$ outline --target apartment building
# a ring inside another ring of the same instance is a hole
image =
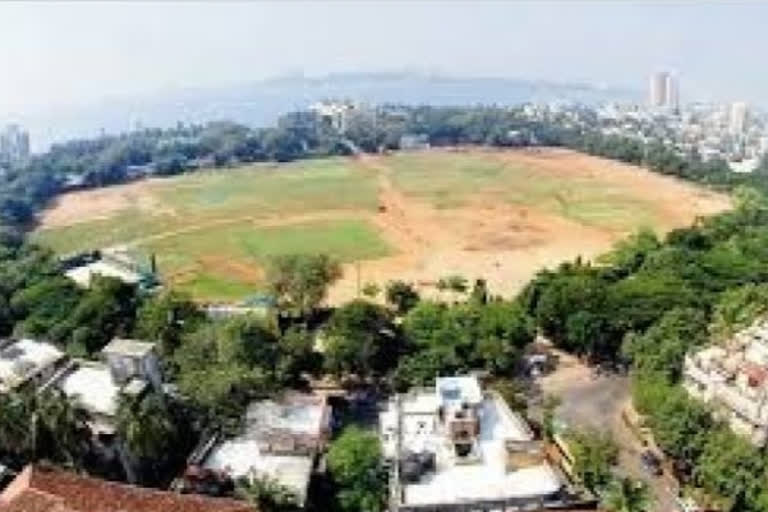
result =
[[[768,319],[761,319],[738,333],[731,339],[720,345],[710,346],[687,355],[684,364],[684,378],[683,385],[689,394],[713,406],[716,415],[728,423],[733,431],[745,437],[758,446],[764,446],[768,440]]]

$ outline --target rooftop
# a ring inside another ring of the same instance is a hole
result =
[[[418,506],[551,496],[561,490],[565,484],[556,470],[547,463],[539,446],[526,422],[509,408],[497,393],[483,393],[476,379],[469,377],[460,379],[438,379],[434,390],[421,390],[405,395],[399,402],[393,402],[380,418],[385,456],[396,459],[403,472],[408,472],[410,476],[400,475],[400,497],[402,506]],[[458,382],[468,401],[479,396],[480,400],[475,407],[457,409],[451,406],[455,415],[451,417],[439,396],[443,397],[446,383],[449,390]],[[413,453],[432,461],[413,479],[412,468],[403,470],[413,459]],[[462,431],[468,431],[472,446],[463,454],[458,454],[458,446],[468,442]]]
[[[126,283],[135,284],[139,282],[141,277],[138,273],[103,260],[90,263],[70,269],[64,274],[82,288],[89,288],[91,281],[95,275],[117,278]]]
[[[123,393],[131,395],[140,395],[146,388],[148,383],[139,379],[133,379],[124,385],[115,382],[109,367],[103,363],[88,361],[78,361],[78,363],[58,378],[56,384],[67,396],[75,400],[78,405],[91,414],[91,426],[97,431],[111,433],[114,429],[111,419],[116,415],[119,395]]]
[[[108,367],[102,363],[94,362],[82,362],[69,372],[63,375],[58,382],[58,387],[69,397],[74,399],[84,409],[90,413],[110,417],[116,414],[120,388],[114,381]]]
[[[35,341],[30,339],[22,339],[20,340],[12,340],[0,341],[0,392],[12,390],[40,371],[56,363],[65,357],[64,353],[54,346],[48,343]]]
[[[322,440],[329,421],[329,409],[324,398],[312,395],[290,394],[278,401],[268,400],[251,403],[246,414],[244,431],[238,436],[228,439],[214,446],[202,461],[202,468],[226,474],[233,479],[262,475],[272,478],[293,491],[300,504],[304,503],[316,452]]]
[[[90,478],[56,469],[28,466],[0,496],[0,509],[4,512],[180,512],[253,512],[253,508],[245,503],[227,499],[205,497],[197,495],[184,495],[163,491],[132,486]]]
[[[104,355],[115,355],[139,357],[143,357],[149,353],[154,349],[155,344],[151,342],[129,339],[115,338],[101,350]]]

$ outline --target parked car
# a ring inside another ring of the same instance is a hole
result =
[[[642,464],[644,468],[650,475],[655,476],[660,476],[663,472],[661,466],[661,461],[655,454],[648,450],[647,450],[642,453],[640,458]]]

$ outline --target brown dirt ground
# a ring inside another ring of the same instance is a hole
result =
[[[382,235],[398,252],[394,256],[345,265],[343,278],[330,289],[329,302],[334,305],[357,296],[358,284],[373,282],[383,284],[392,279],[402,279],[414,282],[426,296],[437,296],[434,284],[439,278],[452,274],[460,274],[471,280],[482,277],[487,280],[492,293],[510,296],[518,292],[538,270],[580,256],[589,260],[606,251],[626,233],[586,225],[525,206],[508,204],[488,196],[478,196],[461,208],[437,209],[427,203],[402,194],[392,183],[391,172],[384,157],[362,156],[357,159],[359,170],[376,175],[379,191],[379,212],[347,211],[319,212],[268,219],[246,217],[217,219],[147,238],[162,238],[207,227],[252,219],[257,226],[269,226],[341,218],[366,218],[375,225]],[[573,177],[630,186],[637,197],[652,200],[663,214],[662,231],[690,224],[697,216],[714,214],[731,206],[728,198],[670,177],[662,176],[636,167],[561,149],[538,149],[509,151],[489,150],[498,158],[531,168],[548,175]],[[153,179],[124,185],[67,194],[41,216],[41,226],[54,227],[106,217],[128,207],[137,207],[145,211],[168,213],[152,196]],[[260,279],[261,271],[229,261],[226,265],[232,274],[250,282]],[[212,262],[197,260],[203,267]]]
[[[358,161],[364,170],[378,172],[381,211],[372,220],[387,241],[400,250],[396,256],[346,265],[344,276],[329,292],[329,303],[340,303],[356,296],[358,285],[373,282],[383,284],[392,279],[403,279],[415,283],[423,295],[440,297],[434,285],[439,278],[456,273],[469,279],[484,278],[493,293],[512,297],[540,270],[580,256],[591,261],[628,233],[589,226],[528,207],[507,204],[479,196],[462,208],[438,209],[401,193],[393,186],[385,159],[377,156],[361,156]],[[670,177],[665,177],[637,167],[561,149],[492,151],[500,157],[554,176],[587,178],[603,183],[629,184],[638,198],[652,200],[662,213],[663,221],[658,228],[663,231],[690,224],[697,216],[714,214],[731,207],[729,198]]]
[[[120,211],[130,208],[134,208],[153,213],[173,213],[171,209],[163,206],[150,192],[159,179],[148,179],[125,184],[93,189],[71,192],[58,197],[51,206],[42,212],[38,220],[40,226],[47,228],[63,227],[86,221],[105,219]]]

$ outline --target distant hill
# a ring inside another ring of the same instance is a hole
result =
[[[54,111],[20,120],[29,128],[35,150],[41,150],[51,143],[75,137],[96,135],[102,130],[109,133],[122,132],[138,126],[153,127],[168,127],[178,122],[197,123],[225,119],[256,126],[271,124],[281,113],[305,107],[312,102],[326,98],[346,98],[362,102],[447,105],[488,104],[517,104],[521,102],[563,100],[590,103],[619,100],[635,100],[640,97],[636,91],[614,88],[602,88],[580,84],[569,84],[502,78],[471,78],[403,72],[399,73],[354,73],[332,74],[319,78],[288,76],[253,83],[207,89],[184,89],[142,97],[118,99],[84,108]]]

